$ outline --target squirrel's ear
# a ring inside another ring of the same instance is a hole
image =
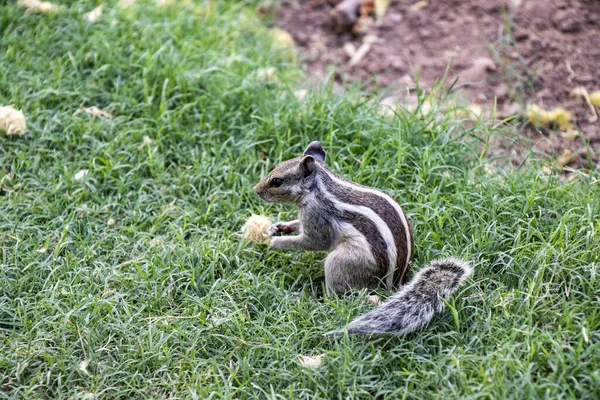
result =
[[[309,176],[314,172],[315,168],[315,162],[316,162],[314,157],[310,155],[306,155],[300,162],[300,170],[303,174],[304,178],[308,177]]]
[[[310,156],[314,157],[314,159],[320,162],[325,162],[326,156],[326,152],[318,141],[314,141],[309,144],[304,153],[304,155]]]

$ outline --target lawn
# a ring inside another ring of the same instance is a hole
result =
[[[84,15],[100,4],[92,1],[71,2],[60,12],[42,15],[27,13],[11,1],[0,4],[0,105],[15,104],[28,118],[28,134],[18,138],[0,136],[0,398],[86,399],[409,398],[596,398],[600,396],[600,217],[599,173],[584,171],[568,181],[542,171],[534,159],[514,173],[490,166],[481,141],[501,131],[488,124],[468,124],[443,111],[435,99],[431,112],[403,112],[393,116],[382,115],[370,97],[352,88],[345,96],[334,96],[330,87],[312,90],[302,99],[294,94],[303,84],[300,64],[287,52],[274,50],[264,21],[257,17],[256,2],[226,1],[166,7],[147,2],[126,9],[107,1],[101,18],[90,24]],[[403,337],[324,337],[372,307],[366,300],[367,293],[335,298],[324,297],[323,253],[279,252],[241,241],[237,233],[251,213],[267,214],[275,220],[291,220],[296,212],[290,207],[263,203],[251,188],[277,162],[300,154],[311,140],[321,140],[333,170],[361,183],[384,190],[402,203],[414,227],[417,253],[411,267],[414,272],[435,257],[454,256],[470,260],[475,272],[425,331]],[[300,365],[299,357],[323,355],[321,367],[309,368]],[[113,117],[91,116],[82,109],[95,106]]]

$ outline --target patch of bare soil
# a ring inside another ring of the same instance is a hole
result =
[[[550,126],[527,127],[520,132],[523,139],[529,138],[536,152],[547,154],[562,154],[562,163],[590,168],[584,155],[587,146],[573,134],[578,127],[595,152],[594,159],[600,152],[600,121],[593,118],[600,110],[591,108],[579,89],[579,96],[569,96],[574,88],[584,88],[589,93],[600,90],[600,1],[596,0],[405,0],[392,1],[382,18],[356,35],[349,30],[341,32],[329,16],[341,0],[285,0],[278,9],[277,22],[280,27],[290,32],[300,49],[309,75],[319,80],[327,77],[331,66],[336,67],[336,79],[362,83],[366,87],[386,87],[394,94],[415,86],[414,77],[418,73],[419,87],[428,88],[443,76],[450,62],[446,87],[457,78],[459,91],[466,100],[490,113],[496,98],[500,116],[504,117],[521,112],[526,104],[535,104],[545,109],[563,107],[572,115],[573,128]],[[521,146],[510,149],[501,145],[494,154],[512,154],[517,165],[529,151]],[[357,0],[364,5],[369,0]]]

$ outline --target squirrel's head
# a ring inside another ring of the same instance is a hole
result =
[[[310,143],[302,156],[291,159],[278,164],[268,175],[265,179],[260,182],[253,188],[254,192],[264,200],[269,202],[284,203],[298,203],[304,196],[310,192],[314,185],[319,163],[324,163],[326,158],[326,152],[318,141],[315,141]]]

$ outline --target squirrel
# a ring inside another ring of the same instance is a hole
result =
[[[326,152],[318,141],[313,141],[306,149],[303,155],[280,163],[261,181],[253,189],[258,196],[267,202],[296,204],[298,208],[298,219],[290,222],[278,222],[269,227],[270,247],[277,250],[292,249],[319,251],[333,249],[325,259],[325,282],[327,295],[340,294],[356,288],[372,290],[383,284],[387,290],[400,289],[389,300],[366,314],[350,322],[346,329],[350,334],[383,334],[402,335],[422,328],[429,323],[436,311],[441,312],[444,307],[444,299],[449,298],[471,273],[471,268],[466,262],[453,258],[435,260],[416,274],[409,282],[405,282],[405,274],[414,251],[412,228],[400,205],[384,192],[358,184],[332,172],[325,163]],[[296,232],[300,234],[284,236]]]

